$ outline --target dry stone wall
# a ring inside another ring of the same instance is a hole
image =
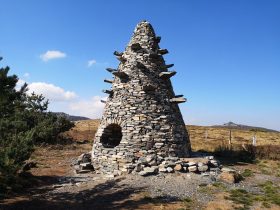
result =
[[[128,173],[134,171],[142,171],[141,167],[148,158],[149,166],[158,166],[164,161],[174,158],[179,158],[190,157],[191,153],[191,148],[188,135],[178,104],[187,101],[180,95],[175,95],[170,79],[177,72],[168,70],[174,65],[167,65],[162,57],[169,51],[159,48],[160,37],[157,37],[150,23],[146,21],[142,21],[136,27],[132,37],[128,45],[123,53],[115,52],[114,54],[120,62],[117,69],[108,68],[107,70],[114,75],[114,80],[104,79],[105,82],[112,84],[112,88],[104,91],[108,96],[105,107],[101,122],[95,137],[92,153],[92,159],[96,170],[101,173],[110,174],[115,174]]]

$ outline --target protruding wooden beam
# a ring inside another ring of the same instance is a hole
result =
[[[161,72],[159,75],[160,78],[164,79],[168,79],[175,75],[177,72],[175,71],[170,71],[168,72]]]
[[[114,72],[118,71],[117,70],[117,69],[110,68],[106,68],[107,71],[111,73]]]
[[[145,91],[152,91],[156,89],[156,86],[148,84],[149,85],[146,85],[142,86],[142,90]]]
[[[137,51],[143,48],[141,46],[139,43],[135,43],[131,45],[131,49],[134,51]]]
[[[101,91],[107,94],[112,94],[114,92],[111,90],[110,90],[105,89]]]
[[[113,80],[104,79],[104,82],[109,83],[113,83]]]
[[[159,54],[164,55],[168,53],[168,50],[166,49],[158,49],[157,51]]]
[[[117,77],[122,78],[120,79],[124,79],[128,77],[128,75],[124,72],[116,71],[118,72],[115,72],[111,73]]]
[[[123,54],[123,52],[114,51],[113,55],[114,54],[116,56],[122,56]]]
[[[175,98],[179,98],[185,96],[181,94],[182,95],[175,95]]]
[[[160,35],[159,37],[158,35],[156,38],[155,36],[155,41],[158,43],[160,43],[161,39]]]
[[[101,103],[106,103],[106,101],[105,100],[101,100],[100,99]]]
[[[187,99],[182,97],[178,97],[180,98],[172,98],[171,97],[170,102],[177,103],[183,103],[187,101]]]

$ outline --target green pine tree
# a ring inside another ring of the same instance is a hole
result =
[[[65,118],[56,116],[54,113],[47,112],[48,104],[49,102],[41,95],[31,94],[27,94],[27,84],[25,84],[17,90],[16,86],[19,78],[15,75],[8,76],[9,67],[0,68],[0,191],[4,189],[8,186],[11,185],[17,173],[24,163],[30,156],[34,149],[34,145],[45,142],[46,143],[53,143],[57,141],[60,133],[69,130],[74,124]]]

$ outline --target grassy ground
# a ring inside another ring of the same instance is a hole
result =
[[[87,196],[91,199],[90,202],[95,205],[96,209],[107,209],[104,207],[119,209],[202,209],[214,210],[219,209],[223,210],[230,209],[280,209],[280,185],[279,181],[280,173],[280,162],[278,158],[279,153],[275,150],[280,144],[280,134],[272,132],[258,132],[242,130],[231,130],[232,137],[231,146],[228,145],[229,137],[229,130],[224,128],[216,128],[197,126],[187,126],[191,141],[193,151],[200,151],[213,152],[218,155],[223,165],[229,166],[234,168],[241,173],[244,179],[241,185],[230,185],[220,182],[209,185],[205,185],[197,186],[199,195],[212,196],[212,201],[201,207],[196,197],[187,197],[183,199],[170,202],[167,202],[159,198],[154,198],[144,192],[129,191],[129,189],[125,189],[120,186],[116,187],[111,183],[96,183],[89,189],[81,185],[78,191],[70,195],[68,194],[48,196],[53,189],[58,179],[62,179],[73,174],[73,170],[70,164],[80,154],[91,150],[92,143],[94,135],[98,126],[99,120],[89,120],[85,121],[77,122],[75,127],[64,134],[66,137],[73,138],[74,141],[65,145],[55,145],[44,147],[37,147],[31,158],[37,162],[37,168],[32,168],[29,175],[25,175],[25,187],[17,192],[11,192],[4,200],[0,201],[0,209],[36,209],[39,205],[41,209],[48,209],[52,208],[61,209],[68,209],[67,205],[71,205],[74,209],[83,209],[83,204],[80,200],[86,201]],[[257,145],[267,147],[271,147],[268,153],[265,157],[270,159],[261,158],[256,158],[252,161],[248,161],[242,156],[250,154],[243,146],[250,143],[254,134],[257,138]],[[103,198],[107,199],[104,204],[101,202]],[[243,189],[242,185],[250,187]],[[39,203],[38,197],[43,197]]]

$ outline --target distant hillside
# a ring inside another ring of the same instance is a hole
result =
[[[87,120],[91,119],[86,117],[80,116],[75,116],[67,114],[63,112],[52,112],[58,116],[63,116],[67,118],[68,120],[73,121]]]
[[[235,129],[248,130],[252,130],[268,132],[280,132],[275,130],[274,130],[261,127],[249,126],[247,125],[237,124],[233,122],[230,122],[226,123],[222,125],[215,125],[210,127],[217,127],[230,128]]]

